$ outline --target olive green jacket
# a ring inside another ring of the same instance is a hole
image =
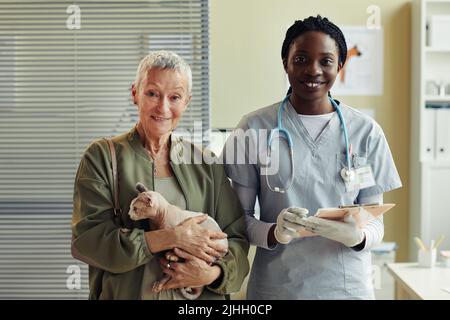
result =
[[[98,140],[91,143],[82,157],[75,180],[72,225],[72,256],[89,264],[89,273],[90,299],[140,299],[141,288],[144,266],[153,256],[148,247],[143,233],[149,230],[148,220],[132,221],[128,215],[130,202],[138,195],[135,186],[139,180],[150,189],[154,189],[153,178],[153,163],[143,146],[135,127],[129,132],[112,138],[116,150],[119,181],[119,199],[122,212],[118,216],[114,216],[113,193],[113,182],[110,151],[106,140]],[[185,196],[188,210],[208,213],[228,236],[229,252],[216,263],[222,268],[222,277],[206,288],[199,299],[224,299],[231,293],[239,290],[249,269],[247,256],[249,244],[246,236],[244,214],[238,199],[231,187],[221,164],[208,164],[201,161],[202,151],[190,143],[172,135],[171,140],[170,164]],[[187,160],[196,160],[191,165]]]

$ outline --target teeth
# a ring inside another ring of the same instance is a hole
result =
[[[169,118],[158,117],[156,116],[152,116],[154,119],[158,121],[169,120]]]
[[[309,82],[305,82],[305,85],[311,88],[315,88],[322,84],[323,83],[315,83]]]

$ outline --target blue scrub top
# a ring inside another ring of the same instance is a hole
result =
[[[340,103],[341,110],[347,126],[349,141],[352,145],[354,167],[371,165],[376,185],[369,188],[347,192],[340,171],[346,165],[345,146],[341,124],[336,112],[316,141],[311,138],[292,105],[288,103],[282,118],[283,126],[288,130],[293,140],[295,168],[293,184],[289,190],[283,194],[273,192],[268,188],[265,176],[261,174],[261,164],[252,162],[248,164],[225,163],[225,169],[230,179],[241,185],[258,190],[258,198],[260,205],[260,220],[274,224],[280,211],[288,207],[306,207],[312,216],[319,208],[353,204],[359,198],[380,194],[401,187],[401,182],[387,142],[381,127],[370,117],[350,107]],[[247,299],[374,299],[370,250],[355,251],[338,242],[317,236],[306,238],[295,239],[287,245],[278,245],[271,251],[258,246],[249,281]],[[243,131],[237,131],[228,139],[223,151],[226,157],[236,135],[246,134],[251,141],[247,146],[237,144],[237,155],[249,155],[249,145],[253,145],[262,159],[266,153],[267,136],[277,125],[277,113],[281,103],[279,102],[268,107],[260,109],[243,117],[237,127]],[[279,153],[279,174],[268,176],[271,186],[286,186],[290,176],[290,167],[287,144],[283,142],[274,145],[272,152],[275,163]],[[257,129],[248,134],[248,129]]]

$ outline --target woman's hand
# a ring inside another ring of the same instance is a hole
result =
[[[191,218],[185,220],[174,228],[174,234],[173,247],[179,248],[196,257],[203,260],[208,263],[212,263],[217,259],[223,257],[227,251],[228,248],[216,242],[215,240],[227,238],[227,234],[219,231],[213,231],[203,228],[199,224],[206,220],[208,216],[204,215]]]
[[[170,270],[167,266],[169,261],[164,258],[160,258],[160,263],[164,273],[170,276],[172,278],[163,286],[162,290],[190,287],[194,288],[209,285],[218,278],[219,278],[222,272],[220,267],[216,265],[210,265],[203,260],[196,257],[182,250],[175,248],[174,251],[176,255],[186,260],[183,262],[170,262]]]
[[[208,218],[207,214],[190,218],[185,220],[173,228],[149,231],[144,234],[147,245],[151,253],[155,253],[176,248],[179,248],[203,260],[208,263],[211,263],[225,255],[228,250],[227,246],[219,244],[216,240],[227,238],[227,234],[220,231],[211,231],[199,225]]]

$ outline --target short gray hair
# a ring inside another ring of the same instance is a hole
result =
[[[138,87],[144,75],[144,73],[153,68],[170,69],[176,70],[186,75],[188,82],[188,93],[190,94],[192,90],[192,72],[190,67],[185,60],[175,53],[170,51],[160,50],[162,51],[156,51],[149,54],[142,59],[137,69],[135,81],[135,86]]]

